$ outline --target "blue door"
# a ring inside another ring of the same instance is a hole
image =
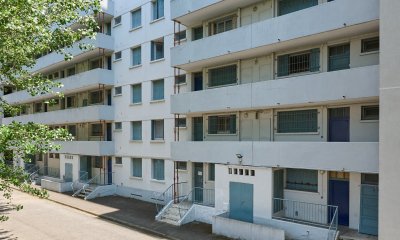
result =
[[[338,206],[338,221],[339,225],[348,226],[349,224],[349,181],[345,180],[329,180],[329,205],[333,205]]]
[[[378,235],[378,193],[379,193],[377,185],[369,185],[361,184],[361,192],[360,215],[360,219],[359,232],[361,233],[373,235]]]
[[[230,218],[242,221],[249,222],[253,222],[253,184],[249,184],[236,182],[230,182],[229,190],[230,192],[229,197],[230,195],[229,201],[230,211],[229,209],[230,214]]]
[[[199,73],[194,73],[193,84],[193,89],[194,91],[198,91],[203,90],[203,79],[202,72],[197,72]]]
[[[349,128],[350,122],[350,109],[347,107],[343,108],[333,108],[329,109],[329,125],[328,140],[331,142],[349,142],[350,138],[349,134],[350,130]]]
[[[108,179],[108,183],[110,186],[113,182],[112,177],[112,159],[109,157],[107,161],[107,167]]]

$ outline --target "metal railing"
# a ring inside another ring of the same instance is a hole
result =
[[[277,198],[273,198],[274,203],[273,212],[273,218],[282,220],[295,222],[314,226],[321,227],[334,230],[337,229],[338,206],[309,203],[296,201],[285,199]]]
[[[112,185],[115,173],[113,172],[101,172],[94,177],[88,180],[82,184],[81,182],[81,187],[77,190],[75,192],[73,188],[73,192],[74,192],[72,196],[76,196],[82,192],[84,192],[86,196],[86,189],[92,185],[97,186],[99,186]]]
[[[37,178],[47,176],[47,177],[58,178],[59,180],[60,176],[60,170],[59,168],[49,167],[41,167],[31,173],[30,172],[29,178],[32,182]]]
[[[156,205],[157,213],[159,213],[165,205],[166,205],[171,201],[174,199],[174,193],[176,189],[177,191],[176,190],[177,193],[176,200],[179,201],[179,199],[183,198],[186,196],[185,193],[185,187],[187,183],[188,182],[180,182],[178,183],[172,184],[163,192],[153,199],[154,201],[155,199]]]
[[[71,183],[72,192],[75,194],[76,191],[81,189],[84,184],[89,180],[88,177],[88,172],[84,171],[79,171],[79,178]]]
[[[213,189],[207,189],[199,187],[195,187],[182,199],[178,205],[179,214],[182,219],[183,216],[185,212],[186,214],[186,210],[188,210],[187,206],[191,206],[191,205],[195,204],[213,207],[215,206],[215,190]]]
[[[328,230],[328,233],[327,240],[336,240],[338,227],[338,209],[337,207],[332,218],[332,220]]]

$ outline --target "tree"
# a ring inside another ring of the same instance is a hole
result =
[[[99,0],[0,0],[0,89],[10,87],[20,90],[26,90],[33,96],[52,92],[54,88],[61,86],[57,83],[47,79],[39,73],[31,71],[36,63],[37,57],[50,52],[56,52],[65,56],[65,60],[69,60],[73,57],[68,52],[68,48],[78,41],[85,37],[94,38],[98,27],[96,20],[100,7]],[[46,197],[46,192],[33,188],[26,183],[27,177],[22,169],[13,165],[8,165],[7,160],[16,159],[22,161],[29,161],[28,156],[32,154],[40,154],[59,149],[58,145],[53,142],[57,140],[71,140],[70,134],[64,129],[52,130],[47,126],[36,123],[23,124],[14,122],[12,124],[0,126],[0,194],[10,202],[12,195],[12,186],[41,197]],[[0,97],[0,114],[15,115],[21,110],[21,106],[8,104],[4,99]],[[84,49],[91,47],[81,44],[79,48]],[[0,215],[0,222],[8,217]],[[22,206],[16,206],[15,209],[19,210]],[[55,97],[63,96],[54,93]]]

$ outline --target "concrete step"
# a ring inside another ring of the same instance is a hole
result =
[[[179,221],[181,219],[179,215],[167,214],[165,214],[161,217],[163,218],[170,219],[170,220]]]
[[[179,226],[178,222],[176,221],[165,218],[164,218],[160,220],[162,221],[160,222],[162,222],[176,226]]]

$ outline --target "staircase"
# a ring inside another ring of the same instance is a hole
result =
[[[78,197],[84,199],[86,199],[87,196],[95,190],[97,186],[95,185],[88,185],[88,186],[81,189],[80,190],[80,191],[74,193],[73,195],[74,197]]]
[[[193,204],[189,202],[183,202],[179,203],[172,203],[168,205],[161,211],[159,215],[157,215],[156,219],[162,222],[177,226],[180,226],[183,219],[189,211]]]

